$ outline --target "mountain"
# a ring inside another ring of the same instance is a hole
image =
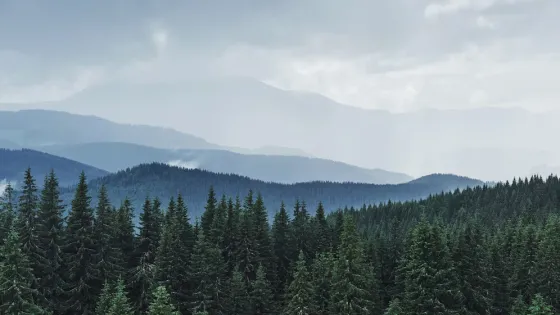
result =
[[[457,187],[466,186],[472,187],[481,186],[485,184],[485,183],[479,180],[470,178],[468,177],[451,174],[430,174],[410,181],[409,184],[441,185],[446,182],[446,186],[443,190],[447,191],[451,191]]]
[[[320,95],[279,89],[255,80],[244,78],[229,77],[225,78],[205,78],[172,82],[125,83],[117,81],[92,87],[63,101],[49,104],[28,104],[79,113],[92,114],[127,122],[169,126],[181,131],[198,135],[211,142],[230,147],[254,148],[269,145],[299,149],[313,155],[367,168],[379,168],[399,171],[415,176],[433,173],[446,173],[461,174],[486,180],[504,180],[528,173],[534,165],[553,164],[560,158],[560,147],[550,145],[556,142],[555,136],[560,133],[560,112],[535,113],[513,108],[481,108],[466,110],[426,110],[402,113],[364,109],[341,104]],[[126,141],[156,146],[144,142]]]
[[[32,174],[36,180],[38,186],[42,186],[44,177],[53,169],[58,177],[61,186],[66,186],[71,185],[77,182],[79,175],[83,170],[88,178],[93,179],[107,175],[109,172],[68,159],[33,150],[25,149],[14,150],[4,149],[0,149],[0,180],[14,183],[19,183],[23,180],[25,170],[30,166]]]
[[[144,163],[159,162],[190,168],[198,168],[220,173],[231,173],[265,181],[284,183],[290,183],[314,181],[353,182],[385,184],[393,184],[406,182],[412,180],[410,176],[378,169],[366,169],[339,162],[323,159],[298,156],[278,155],[241,154],[223,150],[196,150],[192,149],[168,150],[127,143],[104,142],[102,143],[90,143],[71,145],[57,145],[37,147],[37,149],[53,154],[61,156],[113,172]]]
[[[6,142],[25,147],[59,144],[73,144],[104,141],[118,141],[129,142],[165,148],[218,148],[219,146],[208,142],[201,138],[171,129],[144,125],[134,125],[120,124],[94,116],[77,115],[59,111],[39,110],[23,110],[19,111],[0,111],[0,145]]]
[[[324,204],[328,212],[342,207],[351,206],[359,207],[364,204],[373,204],[389,201],[398,201],[418,199],[448,190],[450,184],[445,181],[439,182],[433,181],[429,183],[409,183],[393,185],[382,185],[351,183],[314,182],[291,184],[271,183],[252,179],[243,176],[217,173],[195,169],[186,169],[159,163],[141,165],[90,181],[91,194],[94,198],[102,184],[106,186],[113,204],[118,204],[128,196],[138,211],[146,196],[157,197],[165,204],[171,196],[181,193],[187,201],[191,217],[200,216],[206,202],[209,187],[213,187],[218,195],[239,196],[243,198],[251,190],[262,194],[270,215],[274,214],[278,209],[282,200],[291,206],[297,199],[305,201],[312,213],[320,200]],[[71,200],[74,190],[70,188],[64,191],[63,197],[67,203]],[[473,184],[471,180],[452,187],[461,189]]]

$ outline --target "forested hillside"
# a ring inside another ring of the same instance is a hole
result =
[[[480,181],[452,176],[427,183],[417,183],[393,185],[381,185],[350,183],[312,182],[293,184],[282,184],[266,182],[231,174],[221,174],[200,170],[190,170],[159,163],[151,163],[134,167],[90,182],[94,199],[103,183],[106,187],[110,198],[119,205],[127,196],[136,210],[140,209],[147,195],[153,198],[158,197],[163,203],[167,203],[172,196],[181,193],[189,205],[192,216],[197,218],[201,214],[206,203],[206,195],[209,187],[213,186],[218,196],[224,194],[228,196],[245,196],[251,190],[260,192],[266,201],[266,205],[270,212],[271,216],[279,209],[282,201],[293,205],[297,199],[306,201],[313,210],[319,202],[323,203],[328,212],[347,206],[361,206],[365,204],[375,204],[389,200],[400,201],[423,198],[433,194],[465,187],[481,185]],[[63,190],[62,196],[68,205],[73,193],[73,189]]]
[[[4,193],[0,207],[0,308],[2,314],[104,314],[375,314],[554,314],[560,311],[560,271],[557,267],[560,262],[560,179],[552,176],[545,181],[540,177],[437,195],[421,201],[389,203],[339,211],[326,217],[322,204],[311,210],[303,200],[281,206],[271,223],[261,193],[251,192],[241,198],[219,196],[210,188],[203,216],[194,224],[189,223],[189,205],[180,193],[164,205],[156,198],[144,200],[138,231],[133,226],[134,213],[128,200],[114,208],[103,188],[96,203],[91,202],[89,188],[83,174],[76,188],[68,216],[64,219],[56,175],[52,172],[40,193],[30,172],[26,172],[21,196],[15,200],[11,186]]]

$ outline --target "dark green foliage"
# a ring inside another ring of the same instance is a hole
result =
[[[254,315],[274,314],[275,305],[272,288],[270,283],[267,279],[265,270],[261,264],[257,269],[256,275],[256,279],[251,283],[251,290],[252,310]]]
[[[412,232],[406,260],[405,277],[404,307],[406,314],[417,314],[421,315],[438,314],[458,314],[463,307],[463,298],[449,252],[443,232],[439,226],[422,221]]]
[[[528,315],[553,315],[554,313],[551,306],[546,303],[542,295],[540,294],[536,294],[532,300],[532,302],[528,309]]]
[[[222,255],[220,249],[214,244],[207,241],[203,233],[199,233],[193,252],[191,266],[191,271],[189,277],[190,281],[194,284],[192,307],[193,312],[202,312],[206,311],[212,314],[223,314],[225,309],[225,301],[227,297],[225,290],[226,286],[224,279],[226,272],[226,267],[222,260]]]
[[[392,300],[389,305],[387,309],[385,310],[384,315],[401,315],[405,314],[404,310],[403,310],[401,301],[397,298],[393,300]]]
[[[38,282],[39,291],[44,298],[45,303],[44,307],[58,313],[62,311],[63,297],[64,291],[66,284],[63,278],[64,272],[63,265],[62,248],[64,244],[63,215],[64,207],[59,196],[59,192],[58,181],[53,171],[45,180],[40,200],[36,226],[38,241],[37,243],[39,259],[36,268],[36,273],[39,277]]]
[[[275,217],[272,228],[272,236],[274,256],[274,264],[276,268],[276,291],[279,297],[281,296],[287,283],[289,277],[291,260],[291,250],[290,246],[292,243],[290,239],[290,221],[284,205],[282,202],[279,213],[278,211]]]
[[[380,305],[375,304],[379,290],[372,269],[366,261],[361,241],[356,230],[355,224],[352,218],[348,216],[345,217],[341,240],[333,270],[330,307],[333,314],[342,314],[346,315],[355,314],[370,314],[379,311]]]
[[[317,306],[315,305],[315,301],[313,297],[314,291],[311,278],[306,265],[306,260],[301,250],[300,252],[294,274],[294,278],[288,289],[286,297],[286,303],[284,309],[283,314],[288,315],[311,315],[317,314]]]
[[[68,286],[66,302],[68,314],[94,314],[98,279],[96,276],[95,263],[96,252],[94,228],[93,224],[94,220],[93,211],[90,205],[90,199],[86,182],[85,173],[80,174],[80,181],[76,188],[75,197],[68,217],[65,240],[64,251],[66,274],[66,279]]]
[[[109,315],[133,315],[134,311],[130,304],[127,295],[126,297],[125,285],[123,280],[119,279],[116,284],[114,291],[111,298],[110,305],[106,314]]]
[[[211,185],[208,193],[207,202],[205,207],[205,211],[203,213],[201,217],[201,226],[204,233],[207,237],[211,237],[211,230],[217,205],[217,201],[215,192],[213,187]]]
[[[164,286],[158,286],[155,290],[153,296],[152,302],[150,303],[149,308],[147,314],[150,315],[180,315],[180,314],[172,303],[169,294]]]
[[[40,262],[37,231],[37,214],[39,203],[39,198],[37,194],[37,187],[35,183],[35,180],[31,174],[31,170],[28,168],[25,172],[21,195],[19,196],[18,213],[17,220],[15,224],[15,228],[18,233],[23,252],[28,258],[34,272],[37,276],[37,269]],[[37,289],[37,284],[32,285]]]
[[[133,298],[133,302],[137,309],[145,312],[148,308],[152,289],[155,288],[155,280],[154,267],[157,250],[161,234],[161,226],[159,209],[154,208],[151,201],[147,198],[143,207],[143,211],[140,215],[140,232],[134,249],[133,262],[135,266],[131,272],[131,295]]]
[[[326,315],[330,314],[331,293],[333,289],[331,284],[332,282],[334,263],[334,257],[331,252],[318,254],[312,265],[311,271],[314,291],[313,293],[314,303],[317,308],[316,310],[318,315]]]
[[[251,315],[251,302],[246,282],[244,278],[242,273],[238,271],[234,271],[231,278],[229,285],[229,290],[226,302],[224,303],[225,307],[225,314],[230,315]]]
[[[0,198],[0,245],[3,245],[13,227],[13,224],[16,216],[15,211],[16,210],[15,201],[14,190],[10,183],[8,183],[5,188]]]
[[[31,287],[36,281],[30,263],[21,247],[17,231],[10,232],[6,241],[0,250],[0,314],[27,314],[32,315],[47,314],[39,305],[37,298],[38,292]]]
[[[311,313],[320,315],[349,314],[530,314],[549,314],[558,308],[557,267],[560,262],[560,222],[555,212],[560,206],[560,180],[553,176],[544,181],[540,177],[432,196],[424,200],[345,208],[325,218],[323,208],[319,206],[314,216],[310,216],[303,201],[295,204],[293,221],[281,205],[270,231],[264,197],[249,192],[243,204],[223,196],[211,209],[210,230],[191,227],[186,202],[180,194],[170,201],[164,218],[158,199],[144,199],[138,230],[133,227],[131,202],[123,202],[118,211],[113,207],[104,193],[99,194],[95,221],[84,176],[76,188],[66,230],[62,224],[62,209],[55,176],[51,174],[45,181],[40,200],[34,207],[35,215],[22,215],[31,225],[16,225],[36,228],[26,231],[38,245],[33,260],[26,256],[19,237],[5,244],[20,250],[0,257],[1,276],[15,278],[24,303],[9,305],[0,300],[7,307],[39,307],[57,314],[117,314],[221,314],[234,315]],[[8,189],[0,205],[2,234],[10,230],[14,216],[14,192]],[[0,281],[4,288],[0,294],[13,294],[12,282]],[[28,202],[23,198],[22,206],[31,209]],[[116,281],[122,279],[117,290]]]

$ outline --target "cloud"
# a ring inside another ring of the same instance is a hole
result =
[[[474,106],[520,106],[531,109],[557,106],[553,102],[560,94],[552,85],[559,80],[560,45],[556,39],[560,24],[555,13],[560,10],[560,2],[556,0],[392,0],[351,0],[344,2],[333,0],[289,0],[278,2],[258,2],[247,0],[233,3],[222,0],[207,2],[147,2],[137,6],[134,1],[96,2],[79,5],[47,4],[34,0],[25,5],[12,1],[0,9],[0,102],[34,102],[62,99],[95,84],[108,84],[113,81],[139,82],[152,81],[179,84],[183,80],[212,75],[238,75],[249,76],[282,88],[317,92],[343,103],[369,108],[408,111],[429,107],[448,108],[468,108]],[[78,29],[74,20],[84,16]]]
[[[189,161],[177,160],[173,160],[166,163],[169,165],[187,169],[195,169],[199,168],[200,164],[196,161]]]

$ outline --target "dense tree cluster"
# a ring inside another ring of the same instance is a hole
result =
[[[126,199],[117,207],[111,205],[106,189],[100,189],[96,205],[92,202],[85,176],[81,174],[66,218],[56,175],[51,171],[39,193],[30,170],[26,171],[20,197],[15,198],[12,186],[6,189],[0,203],[0,314],[173,314],[246,315],[259,314],[317,314],[321,315],[380,314],[557,314],[560,310],[560,215],[560,180],[552,176],[545,181],[538,177],[520,181],[441,194],[419,201],[367,206],[336,211],[326,217],[324,204],[319,203],[311,214],[305,201],[296,201],[290,212],[282,202],[271,223],[262,195],[251,191],[244,197],[219,196],[211,186],[203,215],[192,222],[184,196],[177,194],[164,206],[158,198],[146,198],[135,227],[133,205]]]

